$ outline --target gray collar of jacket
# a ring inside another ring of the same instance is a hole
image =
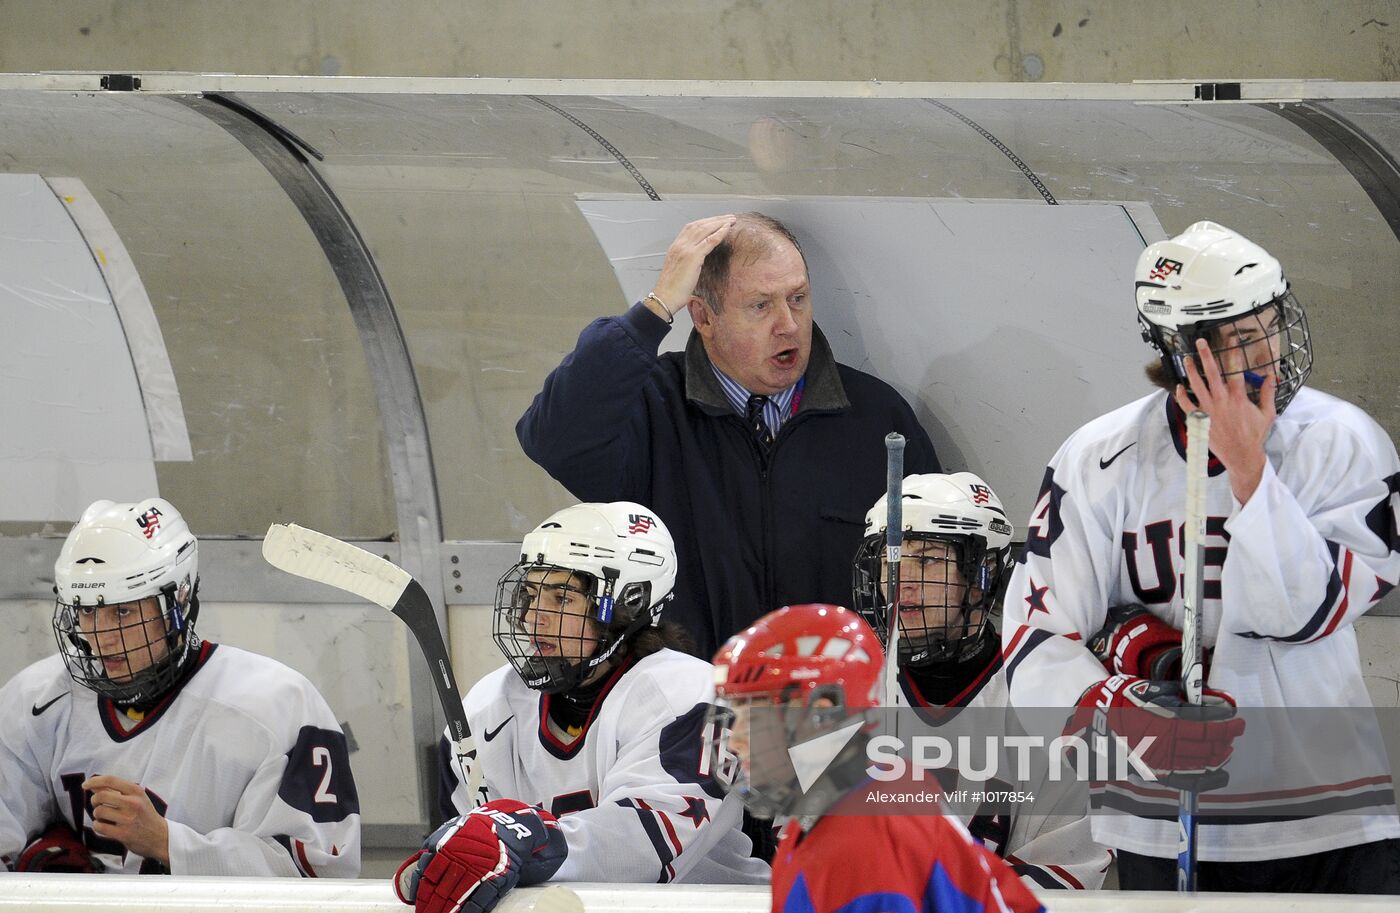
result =
[[[850,404],[839,375],[837,364],[826,338],[814,323],[812,330],[812,342],[806,378],[798,411],[839,411],[849,408]],[[685,349],[685,380],[686,398],[709,415],[732,414],[733,410],[714,373],[700,333],[692,330]]]

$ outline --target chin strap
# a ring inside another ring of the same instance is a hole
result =
[[[995,659],[999,650],[999,642],[991,625],[986,623],[982,632],[969,648],[968,652],[956,658],[914,667],[905,667],[905,671],[914,682],[922,696],[933,705],[943,706],[972,684]]]

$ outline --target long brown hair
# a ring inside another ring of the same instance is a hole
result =
[[[657,625],[644,628],[631,639],[628,646],[629,651],[639,659],[653,654],[663,649],[669,649],[690,655],[695,655],[696,646],[692,636],[681,626],[673,622],[661,622]]]
[[[1174,392],[1180,382],[1176,376],[1174,371],[1165,359],[1155,359],[1144,367],[1144,375],[1153,385],[1165,390],[1170,393]]]

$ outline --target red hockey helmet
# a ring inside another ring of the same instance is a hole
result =
[[[878,705],[883,655],[878,638],[860,614],[842,607],[820,603],[781,607],[730,639],[715,656],[716,706],[707,731],[711,734],[710,762],[720,783],[743,798],[745,805],[759,818],[798,814],[819,814],[835,796],[821,785],[820,771],[797,770],[793,750],[833,732],[867,728],[867,712]],[[847,738],[842,744],[855,751],[859,744]],[[828,764],[833,770],[843,762],[833,757]]]
[[[827,604],[803,604],[783,607],[762,617],[751,627],[729,639],[715,657],[717,695],[725,697],[768,695],[775,702],[788,702],[800,695],[806,700],[821,685],[826,692],[833,686],[840,687],[842,706],[852,710],[878,706],[883,655],[879,640],[861,615],[846,608]]]

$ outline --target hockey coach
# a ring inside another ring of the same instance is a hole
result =
[[[885,486],[884,436],[893,430],[907,437],[906,472],[940,472],[934,447],[908,404],[887,383],[837,362],[814,320],[807,263],[794,234],[780,221],[757,212],[708,217],[685,225],[669,246],[654,290],[620,316],[602,317],[584,329],[575,348],[551,374],[516,428],[524,452],[583,502],[628,500],[647,504],[668,521],[680,561],[676,598],[667,617],[688,629],[704,657],[771,606],[815,602],[844,603],[850,592],[849,561],[861,539],[865,511]],[[657,353],[679,309],[687,307],[694,326],[684,352]]]

